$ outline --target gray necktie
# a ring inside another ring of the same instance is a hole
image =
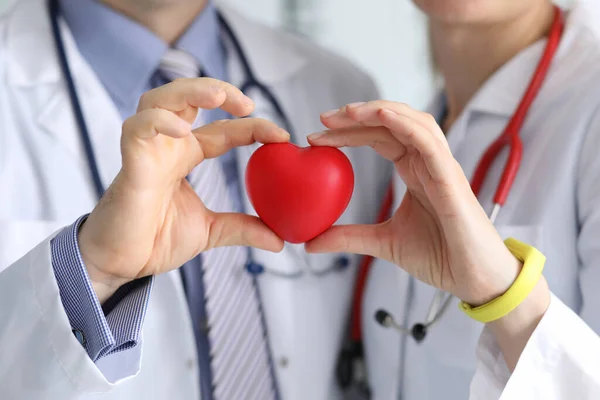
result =
[[[202,253],[203,274],[209,331],[208,335],[210,346],[212,376],[215,400],[266,400],[275,399],[275,394],[273,376],[270,368],[268,348],[257,291],[253,278],[244,268],[247,258],[247,249],[242,247],[224,247],[210,250]],[[222,166],[217,159],[206,160],[190,174],[189,180],[208,209],[217,212],[232,212],[233,206]],[[183,51],[170,49],[161,61],[160,72],[168,80],[199,76],[200,70],[198,63],[191,55]],[[195,126],[200,126],[203,122],[201,110]]]

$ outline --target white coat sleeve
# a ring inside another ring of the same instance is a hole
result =
[[[582,400],[600,399],[600,337],[577,315],[557,298],[552,296],[550,306],[528,342],[512,375],[508,370],[499,347],[489,329],[484,329],[477,350],[477,368],[471,386],[470,400],[569,400],[573,399]]]
[[[20,259],[0,273],[0,399],[76,399],[85,394],[108,392],[120,382],[133,376],[139,372],[142,343],[132,349],[109,356],[96,365],[90,358],[85,349],[72,333],[72,328],[62,302],[52,263],[51,250],[51,239],[49,237]]]
[[[577,249],[580,261],[579,270],[579,285],[581,293],[582,306],[578,313],[582,318],[596,333],[600,334],[600,314],[598,310],[600,305],[600,172],[600,158],[598,154],[600,147],[600,110],[597,110],[588,129],[588,133],[582,145],[577,172],[577,180],[576,193],[578,220],[578,228]]]
[[[597,109],[587,129],[587,134],[581,146],[581,154],[576,174],[576,196],[579,227],[577,241],[577,247],[580,263],[572,268],[578,268],[582,303],[578,316],[557,298],[553,296],[548,310],[529,341],[512,375],[508,372],[500,351],[491,333],[486,329],[482,335],[478,350],[478,368],[471,387],[471,397],[478,400],[489,399],[600,399],[600,313],[598,309],[600,302],[600,160],[597,153],[600,146],[600,113]]]

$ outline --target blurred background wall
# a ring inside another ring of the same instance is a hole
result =
[[[383,98],[403,101],[419,108],[425,107],[432,93],[434,86],[427,45],[426,27],[422,16],[409,0],[216,0],[217,2],[234,7],[252,18],[276,27],[283,27],[308,37],[355,62],[375,77]],[[0,12],[14,2],[20,0],[0,0]],[[559,5],[569,5],[574,0],[558,0]]]
[[[410,0],[219,0],[219,2],[235,7],[251,17],[273,26],[284,27],[309,37],[324,46],[352,60],[373,76],[376,80],[383,98],[402,101],[419,108],[425,107],[430,99],[435,88],[427,44],[426,26],[423,17]],[[575,0],[555,0],[558,4],[566,6]]]
[[[408,0],[220,0],[243,10],[250,16],[276,26],[282,26],[308,36],[322,45],[352,60],[376,78],[382,97],[390,99],[401,100],[417,107],[425,106],[432,92],[433,85],[427,48],[426,26],[420,13]],[[271,10],[263,14],[261,8]]]

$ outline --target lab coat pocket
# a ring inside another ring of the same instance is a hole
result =
[[[294,278],[300,276],[303,271],[302,267],[304,254],[293,248],[287,242],[284,249],[278,253],[274,253],[260,249],[252,248],[250,250],[252,257],[252,261],[260,266],[264,272],[286,278]]]
[[[351,269],[357,265],[359,257],[343,253],[311,254],[306,253],[303,244],[294,244],[286,243],[282,252],[276,254],[258,249],[251,249],[251,253],[253,257],[253,261],[261,265],[267,273],[272,273],[279,276],[289,278],[296,278],[306,274],[312,275],[318,277],[341,272]]]
[[[324,254],[311,254],[306,257],[311,273],[318,275],[323,275],[331,273],[342,272],[350,268],[355,269],[360,257],[344,253],[326,253]]]
[[[32,220],[0,220],[0,272],[23,256],[41,242],[69,223],[61,223],[54,221]]]

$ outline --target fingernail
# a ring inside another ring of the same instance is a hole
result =
[[[380,113],[382,114],[386,114],[388,116],[398,116],[398,113],[395,112],[389,109],[381,109]]]
[[[355,108],[363,105],[367,103],[365,102],[356,102],[345,105],[348,108]]]
[[[331,110],[323,113],[322,112],[321,117],[325,118],[329,118],[338,113],[340,111],[337,109],[333,110]]]
[[[290,139],[291,136],[290,133],[285,130],[280,128],[280,130],[281,134],[287,138],[288,139]]]
[[[254,101],[249,97],[245,95],[244,96],[243,103],[245,106],[249,106],[254,105]]]
[[[319,139],[325,135],[324,131],[319,133],[315,133],[308,135],[307,139],[311,141],[315,141]]]

